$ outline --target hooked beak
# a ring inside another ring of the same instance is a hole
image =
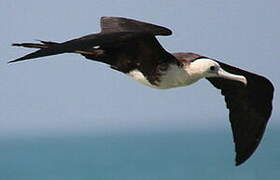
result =
[[[247,85],[247,81],[246,77],[242,76],[243,75],[238,75],[232,74],[227,72],[221,68],[220,68],[217,73],[218,77],[220,77],[226,79],[238,81],[242,82],[245,86]]]

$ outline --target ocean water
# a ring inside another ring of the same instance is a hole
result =
[[[191,131],[154,132],[150,131],[142,132],[117,133],[108,135],[96,134],[89,134],[65,136],[28,137],[6,138],[0,138],[0,180],[184,180],[188,179],[209,180],[234,180],[238,179],[247,180],[274,180],[280,178],[280,130],[268,130],[261,145],[251,159],[244,164],[238,167],[234,167],[234,156],[233,145],[231,137],[231,132],[223,131],[208,132],[202,131]]]

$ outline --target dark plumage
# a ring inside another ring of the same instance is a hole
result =
[[[239,165],[248,159],[253,153],[259,144],[263,135],[266,125],[271,115],[273,94],[274,88],[270,81],[265,77],[249,72],[240,69],[194,53],[177,53],[171,54],[164,50],[163,48],[155,37],[157,35],[171,35],[171,30],[163,27],[130,19],[118,17],[101,17],[101,33],[88,35],[61,43],[44,41],[40,43],[17,43],[12,45],[40,49],[27,55],[11,61],[9,63],[64,53],[78,53],[89,59],[109,64],[114,69],[120,71],[131,76],[146,85],[156,88],[162,88],[162,89],[189,85],[204,77],[212,83],[217,88],[221,90],[223,96],[224,94],[227,107],[230,111],[229,116],[232,128],[235,145],[236,155],[236,165]]]

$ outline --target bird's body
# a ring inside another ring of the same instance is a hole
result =
[[[39,50],[17,59],[9,62],[14,62],[46,56],[64,53],[77,53],[82,55],[88,59],[108,64],[111,68],[124,73],[143,84],[153,88],[164,89],[190,85],[203,78],[208,80],[217,88],[221,90],[223,96],[224,94],[227,107],[230,111],[229,116],[234,138],[236,154],[236,166],[247,160],[253,153],[259,144],[272,111],[272,102],[274,89],[272,84],[267,78],[223,63],[211,58],[206,57],[193,53],[176,53],[170,54],[163,48],[155,37],[157,35],[170,35],[171,31],[165,27],[120,17],[101,17],[101,33],[93,34],[61,43],[45,41],[41,41],[41,43],[30,43],[12,44],[15,46],[20,46],[34,48],[39,48]]]

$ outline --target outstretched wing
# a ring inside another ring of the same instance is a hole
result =
[[[256,74],[248,72],[232,66],[219,62],[218,62],[222,68],[228,72],[245,76],[247,80],[247,86],[245,86],[239,82],[220,78],[207,78],[216,88],[221,89],[221,93],[225,96],[225,100],[229,111],[229,117],[231,124],[235,144],[236,158],[236,165],[240,165],[244,162],[253,154],[260,142],[264,133],[268,120],[271,114],[272,108],[272,103],[274,88],[271,82],[266,78]]]
[[[17,43],[12,45],[16,46],[20,46],[32,48],[41,48],[33,53],[28,54],[24,56],[11,61],[9,62],[13,62],[36,58],[53,55],[64,53],[79,53],[86,56],[88,58],[103,61],[105,56],[107,59],[113,56],[117,56],[116,52],[118,51],[122,54],[126,54],[123,52],[129,52],[136,51],[131,48],[135,48],[135,44],[143,44],[136,47],[138,51],[138,56],[141,56],[141,54],[151,54],[159,52],[161,56],[167,55],[169,59],[172,56],[164,50],[157,41],[154,36],[157,35],[170,35],[172,32],[168,29],[164,27],[130,19],[126,18],[118,17],[101,17],[101,33],[87,35],[80,38],[75,39],[61,43],[51,42],[42,41],[42,43]],[[98,52],[94,47],[98,46]],[[153,57],[149,59],[153,62]],[[106,63],[110,63],[108,59]],[[99,55],[101,51],[102,56]],[[114,66],[116,64],[110,64]],[[124,47],[127,49],[122,49]],[[106,51],[106,54],[103,53]]]

